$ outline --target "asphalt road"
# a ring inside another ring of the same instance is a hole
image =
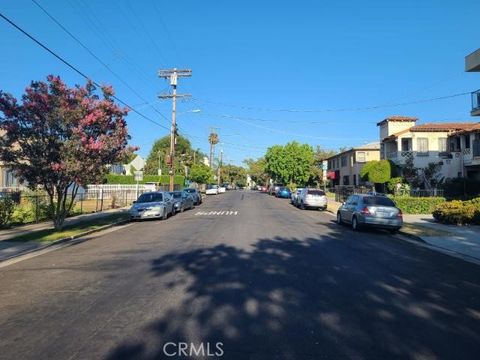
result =
[[[317,211],[301,211],[280,200],[255,192],[236,191],[208,198],[202,206],[164,221],[137,222],[85,242],[47,253],[0,269],[0,359],[127,359],[188,358],[184,356],[167,356],[178,352],[181,342],[192,343],[197,351],[203,342],[205,359],[209,342],[211,355],[221,348],[225,359],[478,359],[480,355],[480,267],[397,239],[384,232],[353,232],[348,228],[336,225],[331,215]]]

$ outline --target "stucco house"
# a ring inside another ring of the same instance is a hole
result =
[[[327,178],[331,181],[332,185],[354,185],[356,186],[365,184],[360,177],[360,172],[366,162],[380,159],[380,145],[377,141],[371,143],[351,148],[347,150],[332,156],[326,159],[328,162]]]
[[[143,170],[146,164],[146,161],[139,155],[137,155],[133,160],[126,164],[119,164],[111,165],[110,170],[110,172],[115,174],[130,175],[134,175],[133,171],[139,171]]]
[[[389,159],[401,168],[405,163],[407,157],[412,156],[415,168],[423,169],[427,167],[429,163],[435,163],[440,165],[440,175],[445,178],[452,178],[465,176],[463,157],[458,154],[452,154],[451,149],[449,145],[452,141],[452,135],[472,130],[478,123],[469,122],[447,123],[429,123],[417,125],[416,123],[418,119],[414,117],[398,116],[393,116],[383,120],[376,125],[379,127],[381,149],[380,151],[381,159]]]

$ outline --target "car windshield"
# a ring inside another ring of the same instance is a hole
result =
[[[142,203],[159,202],[163,201],[163,197],[161,193],[144,193],[146,194],[142,194],[137,200],[137,203]]]
[[[308,190],[308,194],[311,195],[316,195],[321,196],[325,195],[324,191],[320,190],[319,190],[311,189],[313,190]]]
[[[370,196],[368,197],[364,197],[363,201],[365,205],[377,205],[384,206],[395,207],[395,203],[393,201],[386,197],[380,196]]]
[[[207,189],[217,189],[218,187],[218,185],[209,185],[208,184]]]
[[[177,199],[182,197],[182,193],[180,192],[170,192],[170,196],[171,194],[173,198]]]

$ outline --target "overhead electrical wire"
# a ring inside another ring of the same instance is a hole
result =
[[[145,103],[149,103],[145,98],[134,89],[115,72],[103,61],[91,50],[54,17],[43,7],[35,0],[30,0],[38,7],[54,22],[66,33],[85,50],[98,62],[112,74],[116,78],[133,93],[140,99]],[[165,116],[152,105],[149,106],[157,113],[163,117],[168,120]]]
[[[207,100],[194,97],[192,100],[209,104],[219,105],[227,107],[233,107],[245,110],[251,110],[271,112],[281,112],[304,113],[334,112],[349,112],[373,110],[377,109],[410,105],[448,99],[471,94],[471,90],[467,92],[465,92],[442,96],[406,102],[403,102],[391,104],[375,105],[373,106],[361,107],[322,109],[279,109],[237,105]]]
[[[7,17],[2,13],[0,11],[0,17],[37,44],[38,45],[56,58],[79,75],[87,80],[91,80],[94,85],[100,88],[101,86],[95,81],[89,77],[83,72],[62,57],[27,32]],[[112,97],[120,103],[127,107],[127,108],[146,120],[154,124],[167,130],[171,130],[169,128],[148,117],[134,108],[114,94]],[[166,117],[162,113],[162,116]]]

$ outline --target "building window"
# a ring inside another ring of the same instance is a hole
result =
[[[350,176],[347,175],[343,176],[343,185],[349,185],[349,177]]]
[[[401,141],[401,150],[404,151],[411,151],[411,139],[407,138],[402,138]]]
[[[470,149],[470,135],[468,134],[466,134],[464,138],[465,140],[465,149]]]
[[[353,185],[356,186],[357,184],[357,178],[355,173],[353,176]]]
[[[441,152],[447,152],[447,138],[439,138],[438,141],[438,151]]]
[[[346,167],[347,165],[347,158],[345,155],[341,157],[341,167]]]
[[[420,154],[428,154],[429,149],[428,148],[428,138],[417,138],[417,152]]]
[[[365,152],[357,152],[356,155],[356,161],[362,163],[364,163],[366,160]]]

